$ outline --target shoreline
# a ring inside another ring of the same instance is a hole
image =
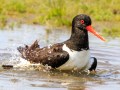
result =
[[[16,23],[19,24],[28,24],[33,25],[35,24],[44,26],[42,25],[44,25],[51,28],[66,28],[70,29],[71,28],[71,24],[73,17],[79,14],[83,14],[82,13],[89,15],[92,19],[93,23],[93,27],[95,25],[95,27],[100,25],[98,25],[95,24],[100,22],[102,27],[105,26],[104,28],[97,30],[104,33],[102,34],[106,36],[120,37],[120,29],[119,31],[120,26],[114,24],[120,24],[120,8],[119,6],[120,0],[96,0],[98,1],[94,0],[91,3],[91,0],[87,0],[87,3],[86,0],[51,0],[18,0],[1,0],[0,5],[0,27],[3,28],[7,25],[9,25],[12,29]],[[106,22],[108,23],[110,24],[106,25]]]
[[[113,38],[120,37],[120,29],[119,31],[120,25],[119,27],[120,23],[120,22],[114,22],[112,23],[108,21],[103,22],[105,21],[94,21],[93,20],[92,25],[95,29],[97,31],[103,35],[105,37],[109,37]],[[26,19],[25,21],[22,19],[23,20],[19,19],[15,18],[17,19],[11,19],[13,18],[9,19],[5,25],[6,26],[0,27],[1,30],[5,30],[5,28],[13,30],[15,26],[16,27],[19,27],[24,24],[29,25],[33,26],[31,25],[43,26],[47,28],[45,29],[53,30],[51,29],[61,30],[62,29],[67,30],[71,30],[71,26],[68,26],[70,27],[63,25],[65,26],[60,26],[50,25],[49,23],[49,25],[34,23],[29,23],[29,19],[27,23]]]

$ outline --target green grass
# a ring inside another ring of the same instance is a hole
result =
[[[111,38],[120,37],[120,32],[119,28],[115,27],[111,28],[104,28],[102,32],[103,35],[107,37],[113,37]]]
[[[10,19],[11,20],[29,24],[37,24],[50,26],[59,27],[70,27],[72,19],[75,15],[83,13],[87,14],[91,16],[93,21],[102,22],[100,21],[108,22],[112,22],[112,23],[116,22],[120,22],[120,0],[1,0],[0,3],[0,27],[2,27],[6,26]],[[118,32],[120,33],[119,30]],[[113,29],[112,31],[114,31]]]

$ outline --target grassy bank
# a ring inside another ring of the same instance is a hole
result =
[[[116,22],[120,22],[120,0],[1,0],[0,3],[0,27],[4,27],[7,23],[11,21],[20,23],[37,24],[51,26],[58,27],[62,27],[64,26],[69,27],[71,26],[71,22],[73,17],[78,14],[83,13],[90,15],[92,17],[93,21],[105,21],[113,23]],[[11,26],[14,25],[12,22]],[[120,31],[119,32],[120,34]]]

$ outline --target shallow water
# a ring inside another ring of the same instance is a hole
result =
[[[62,71],[53,70],[49,70],[49,68],[45,68],[40,65],[32,65],[20,57],[18,51],[15,49],[19,46],[26,44],[30,45],[33,42],[37,39],[38,40],[39,40],[40,47],[42,47],[46,45],[51,44],[58,42],[61,42],[69,38],[70,34],[70,31],[66,30],[53,30],[45,29],[45,27],[37,26],[22,25],[20,28],[14,28],[14,30],[0,30],[0,80],[0,90],[40,90],[38,89],[47,90],[77,90],[75,89],[82,90],[118,90],[120,87],[120,54],[119,56],[120,50],[120,39],[116,39],[107,41],[108,42],[103,42],[98,39],[94,36],[90,34],[90,41],[91,55],[96,57],[98,60],[97,74],[95,75],[87,75],[86,73],[82,73],[69,71],[64,72]],[[1,66],[3,64],[10,64],[14,65],[14,69],[3,69]]]

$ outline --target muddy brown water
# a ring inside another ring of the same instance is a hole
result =
[[[118,90],[120,87],[120,39],[110,39],[106,42],[103,42],[91,34],[89,34],[89,38],[91,51],[91,56],[95,56],[98,60],[97,74],[95,75],[88,75],[85,73],[76,72],[72,71],[65,71],[49,70],[49,66],[45,68],[40,65],[33,65],[21,58],[17,50],[15,49],[19,46],[23,46],[25,44],[30,44],[37,39],[38,41],[39,39],[40,48],[49,44],[53,44],[57,42],[61,42],[69,38],[70,34],[70,31],[66,30],[49,30],[44,28],[46,27],[39,26],[35,26],[23,25],[20,27],[15,27],[13,31],[8,29],[4,30],[0,30],[0,80],[0,90],[77,90]],[[3,69],[1,66],[3,64],[15,65],[13,69]]]

